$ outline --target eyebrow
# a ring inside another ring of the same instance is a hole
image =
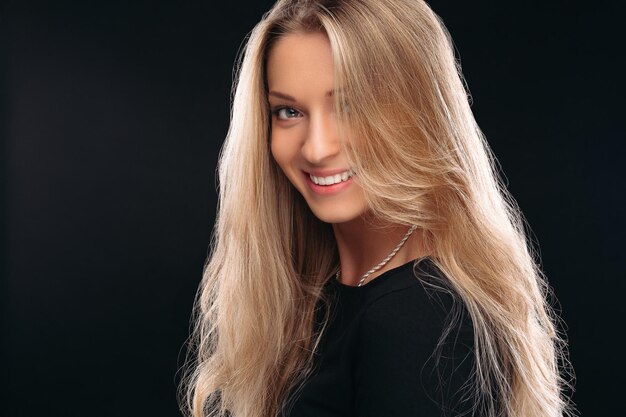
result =
[[[289,95],[276,91],[273,90],[268,93],[268,95],[277,97],[289,101],[294,102],[298,101],[295,98]],[[332,96],[334,91],[335,90],[331,90],[326,93],[326,96]]]

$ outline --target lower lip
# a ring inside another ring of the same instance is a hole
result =
[[[347,180],[336,184],[326,186],[322,185],[315,184],[311,179],[308,173],[304,173],[307,183],[311,190],[317,194],[324,195],[330,195],[335,194],[340,192],[351,185],[353,177],[351,177]]]

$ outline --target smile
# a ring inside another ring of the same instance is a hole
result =
[[[350,169],[344,172],[325,177],[317,177],[310,174],[309,175],[310,180],[317,185],[328,186],[347,181],[349,179],[355,174],[353,170]]]

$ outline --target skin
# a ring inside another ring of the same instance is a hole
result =
[[[272,112],[271,151],[273,158],[294,186],[302,195],[316,217],[332,225],[338,247],[342,271],[341,282],[347,285],[356,285],[364,273],[386,257],[400,241],[409,229],[403,225],[393,225],[390,231],[381,232],[366,225],[365,219],[371,222],[361,187],[358,183],[358,174],[354,177],[351,185],[335,195],[319,195],[311,190],[302,171],[342,169],[350,169],[339,143],[345,139],[338,136],[333,107],[333,63],[330,42],[324,33],[295,33],[282,36],[274,45],[269,53],[267,63],[268,99]],[[425,254],[419,228],[411,236],[397,254],[382,268],[369,276],[366,284],[384,272]]]

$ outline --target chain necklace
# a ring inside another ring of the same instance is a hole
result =
[[[365,273],[357,284],[357,288],[358,287],[362,286],[366,279],[373,273],[381,268],[397,253],[417,227],[417,225],[413,225],[408,231],[403,238],[399,243],[387,257],[377,265]],[[340,280],[341,269],[339,269],[335,276],[338,281]]]

